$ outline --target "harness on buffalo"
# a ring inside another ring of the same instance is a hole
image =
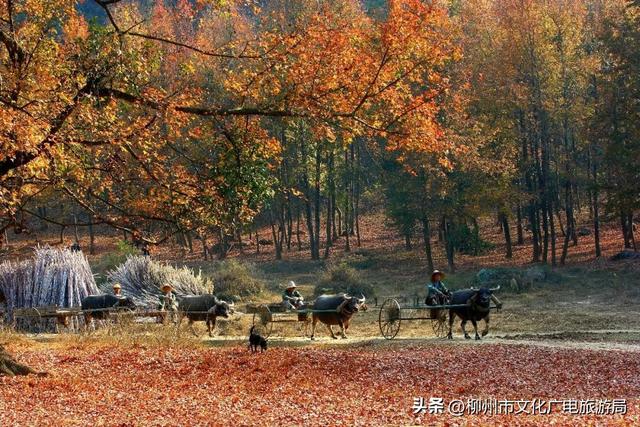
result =
[[[336,312],[340,314],[349,315],[353,314],[353,311],[349,311],[346,306],[349,302],[350,300],[349,299],[345,299],[336,309]]]
[[[466,303],[470,306],[472,310],[480,312],[488,312],[490,311],[490,307],[486,307],[478,305],[476,301],[478,295],[477,291],[476,293],[475,293],[468,299]]]

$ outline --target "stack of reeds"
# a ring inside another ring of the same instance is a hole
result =
[[[109,292],[112,285],[116,283],[120,283],[123,296],[131,297],[140,307],[153,308],[159,304],[162,286],[168,284],[172,286],[174,291],[178,296],[207,294],[213,292],[213,283],[202,275],[201,270],[197,274],[187,267],[176,268],[170,265],[151,260],[149,256],[129,256],[126,261],[115,269],[107,273],[107,281],[105,291]]]
[[[0,290],[5,299],[7,322],[14,322],[13,313],[15,309],[54,306],[65,308],[80,307],[82,299],[88,295],[95,294],[99,292],[93,275],[87,259],[81,252],[74,252],[67,249],[59,249],[48,247],[37,247],[33,259],[16,262],[6,261],[0,264]],[[73,319],[71,327],[77,327],[77,319]],[[38,328],[37,323],[31,322],[34,326],[28,329]],[[41,326],[47,322],[41,322]]]

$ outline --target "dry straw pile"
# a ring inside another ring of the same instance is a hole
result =
[[[6,307],[6,317],[9,322],[13,322],[13,310],[20,308],[55,306],[67,308],[80,307],[82,299],[88,295],[98,293],[98,289],[88,261],[82,252],[74,252],[67,249],[59,249],[48,247],[37,247],[32,259],[17,262],[7,261],[0,263],[0,292],[4,296]]]
[[[141,307],[153,308],[158,305],[161,294],[161,285],[170,284],[177,295],[195,295],[213,293],[213,283],[204,277],[200,271],[196,275],[193,270],[186,267],[178,268],[152,260],[147,256],[129,256],[126,261],[115,269],[107,273],[107,282],[105,291],[109,291],[113,283],[119,283],[122,287],[122,294],[131,298]]]

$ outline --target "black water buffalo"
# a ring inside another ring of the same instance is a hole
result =
[[[333,332],[332,325],[339,325],[341,329],[341,334],[343,338],[348,338],[345,333],[349,326],[351,318],[355,313],[361,310],[366,311],[365,297],[359,298],[354,297],[344,294],[336,295],[321,295],[314,301],[313,310],[327,311],[325,312],[314,312],[312,318],[312,328],[311,339],[314,339],[316,325],[318,321],[324,323],[328,328],[333,339],[337,338]]]
[[[121,310],[135,310],[136,306],[132,299],[125,297],[120,297],[109,294],[103,294],[99,295],[90,295],[84,298],[81,302],[81,306],[85,319],[86,326],[90,323],[91,319],[98,319],[103,320],[108,318],[110,312]]]
[[[215,327],[217,316],[227,318],[234,313],[234,304],[219,300],[216,296],[209,294],[204,295],[188,296],[183,297],[178,300],[178,307],[181,314],[189,320],[189,326],[194,334],[197,335],[193,327],[194,321],[206,321],[209,336],[212,336],[212,331]],[[179,321],[182,322],[182,315]]]
[[[471,321],[475,331],[475,340],[481,340],[477,327],[477,323],[480,319],[485,321],[485,328],[482,332],[482,336],[487,335],[489,327],[491,301],[494,300],[500,309],[501,304],[492,293],[500,288],[489,289],[484,287],[479,289],[472,289],[456,291],[451,294],[450,304],[454,305],[461,304],[459,305],[468,304],[468,306],[451,308],[449,314],[449,329],[448,338],[452,340],[452,326],[456,315],[462,319],[461,328],[466,339],[471,339],[466,331],[465,326],[467,321]]]

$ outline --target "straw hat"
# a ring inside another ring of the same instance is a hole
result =
[[[434,281],[434,277],[436,274],[440,274],[441,275],[441,279],[443,279],[445,278],[445,274],[442,272],[438,270],[434,270],[431,276],[431,280],[432,282]]]
[[[294,281],[291,281],[286,285],[286,289],[292,289],[297,288],[297,286]]]
[[[119,283],[115,283],[114,285],[113,283],[113,287],[114,291],[116,289],[121,289],[121,285]]]
[[[161,290],[163,291],[167,290],[171,290],[173,289],[172,285],[168,284],[164,284],[163,286],[162,284]]]

